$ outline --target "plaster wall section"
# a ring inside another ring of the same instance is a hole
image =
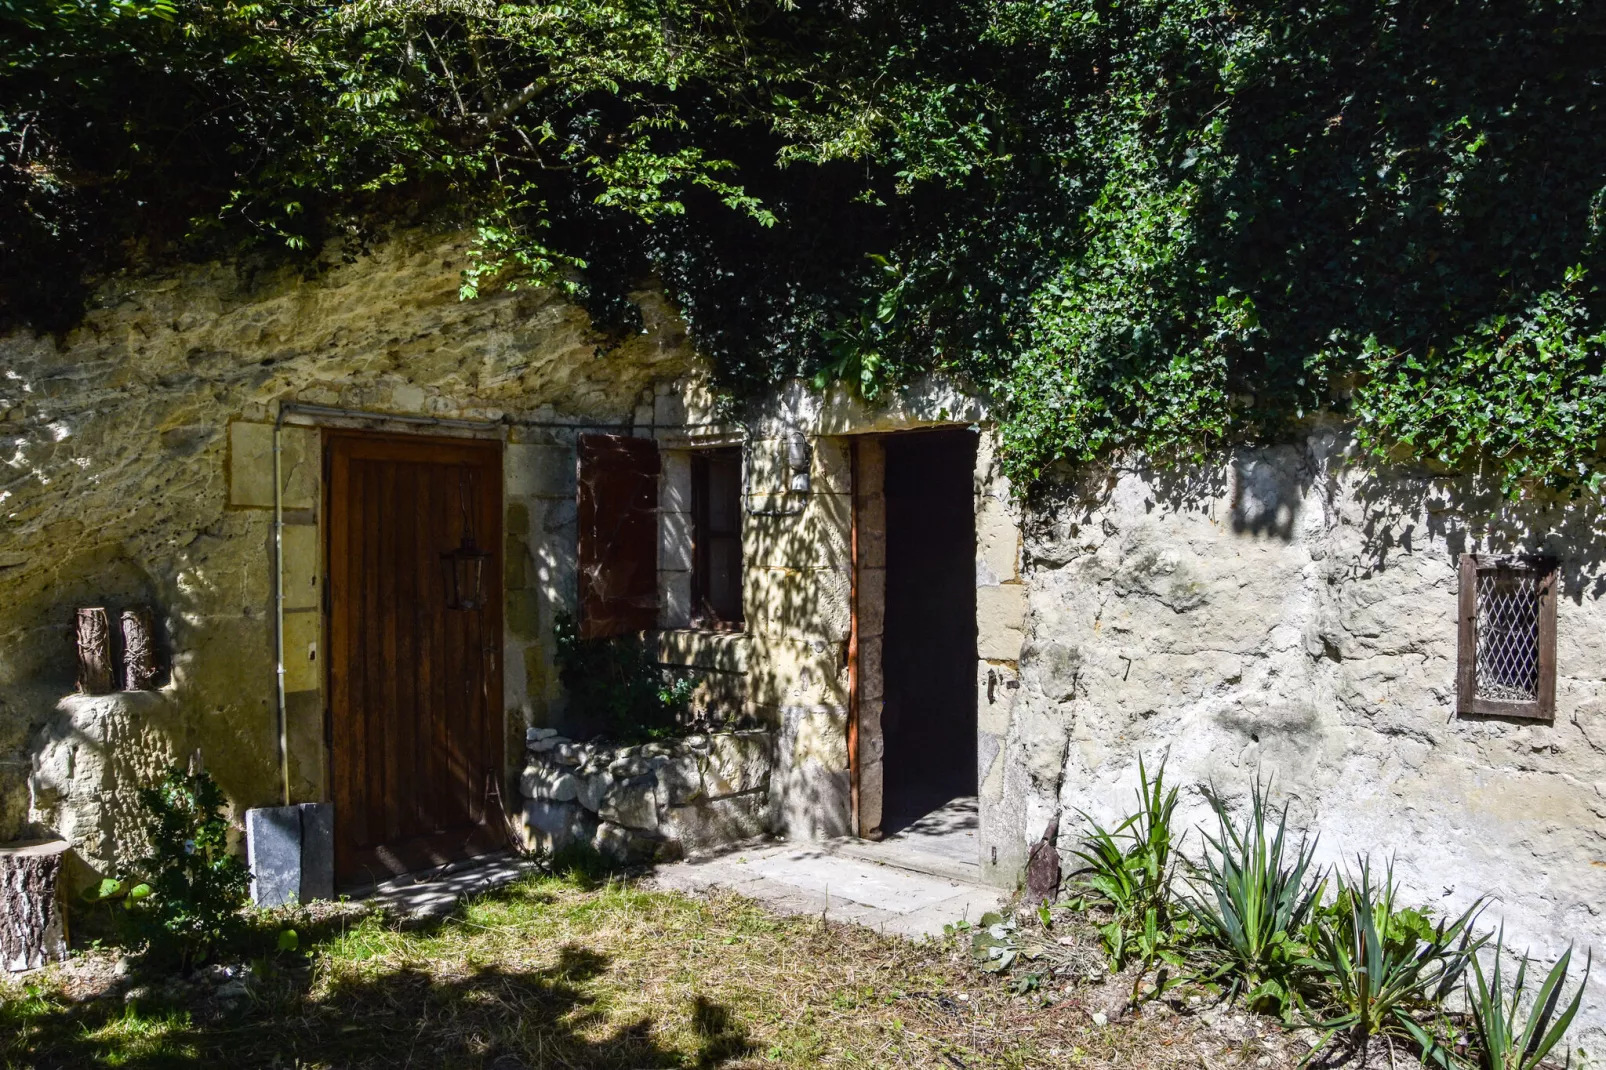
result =
[[[1063,814],[1061,852],[1074,845],[1078,809],[1107,821],[1131,811],[1140,754],[1183,788],[1183,826],[1210,822],[1203,791],[1211,785],[1239,808],[1256,776],[1268,781],[1294,824],[1318,836],[1322,863],[1353,867],[1358,856],[1392,857],[1407,901],[1455,914],[1483,894],[1495,896],[1484,923],[1504,924],[1508,941],[1550,962],[1572,941],[1606,952],[1606,644],[1606,519],[1597,500],[1507,502],[1471,480],[1426,470],[1373,470],[1352,461],[1352,443],[1342,427],[1317,427],[1295,445],[1220,453],[1207,464],[1156,472],[1138,462],[1068,475],[1027,520],[1024,576],[1028,610],[1016,698],[1003,720],[1001,759],[988,779],[1000,819],[984,825],[984,844],[1017,865],[1053,815]],[[1557,709],[1553,724],[1456,715],[1457,557],[1463,552],[1541,552],[1560,558]],[[1606,984],[1597,975],[1586,998],[1578,1040],[1598,1058],[1606,1055]],[[1202,840],[1190,832],[1186,848],[1196,854]]]
[[[466,236],[400,232],[349,263],[334,249],[316,269],[249,276],[231,264],[112,279],[101,289],[81,326],[59,338],[19,332],[0,337],[0,775],[0,841],[43,830],[65,832],[92,866],[106,867],[138,848],[127,841],[137,783],[197,749],[238,810],[279,801],[272,595],[272,424],[277,403],[289,401],[381,412],[502,422],[507,449],[509,619],[506,673],[510,745],[525,722],[561,719],[549,648],[552,611],[573,598],[572,432],[543,434],[526,420],[628,422],[658,381],[689,375],[696,363],[683,326],[657,294],[637,294],[647,329],[615,346],[595,333],[583,311],[549,291],[527,290],[460,302],[456,292],[468,245]],[[293,794],[313,799],[322,793],[322,672],[318,626],[318,429],[284,430],[287,679]],[[73,656],[63,632],[78,606],[153,606],[169,673],[158,692],[75,697]]]

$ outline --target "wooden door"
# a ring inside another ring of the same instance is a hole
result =
[[[347,886],[469,857],[506,845],[496,791],[503,769],[502,687],[500,665],[502,594],[502,490],[500,442],[329,431],[326,437],[331,775],[335,811],[337,880]],[[479,547],[492,552],[483,567],[484,606],[474,610],[448,609],[443,553],[459,546],[467,521]]]

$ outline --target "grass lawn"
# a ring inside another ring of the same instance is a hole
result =
[[[911,944],[856,927],[776,916],[735,895],[696,899],[617,879],[600,882],[573,876],[536,876],[458,907],[445,919],[412,926],[372,913],[338,915],[304,929],[302,950],[255,964],[248,994],[221,1001],[213,987],[101,972],[87,982],[82,964],[0,985],[0,1064],[11,1067],[370,1067],[601,1068],[777,1066],[1132,1067],[1288,1065],[1258,1045],[1257,1025],[1230,1041],[1190,1016],[1162,1013],[1096,1027],[1075,990],[1015,994],[1008,982],[979,973],[953,943]]]

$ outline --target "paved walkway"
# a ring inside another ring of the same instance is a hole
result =
[[[658,867],[651,880],[659,887],[695,893],[720,888],[750,897],[782,913],[815,915],[869,926],[886,933],[912,937],[941,934],[944,925],[961,920],[973,921],[1000,906],[1006,898],[1000,890],[982,885],[974,850],[974,800],[958,800],[880,843],[851,839],[801,844],[768,844],[711,858]]]
[[[958,799],[878,843],[848,837],[819,843],[764,843],[710,858],[658,866],[647,879],[653,886],[697,894],[720,888],[752,898],[781,913],[814,915],[869,926],[885,933],[914,938],[941,934],[944,925],[961,920],[973,921],[1005,902],[1000,890],[982,885],[976,853],[975,799]],[[420,917],[445,915],[459,899],[492,890],[536,869],[535,862],[502,853],[388,881],[371,890],[372,899],[402,914]]]

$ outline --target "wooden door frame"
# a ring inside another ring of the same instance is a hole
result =
[[[334,707],[339,702],[336,674],[342,662],[334,647],[334,618],[344,593],[334,589],[336,527],[332,505],[334,443],[344,441],[371,448],[375,455],[369,459],[407,459],[406,454],[423,448],[439,451],[431,460],[450,464],[455,459],[489,462],[495,475],[488,490],[495,497],[489,512],[495,531],[481,533],[481,547],[493,551],[485,582],[489,590],[483,613],[492,641],[486,645],[492,661],[487,670],[487,704],[492,730],[487,743],[491,750],[489,766],[497,779],[497,804],[505,809],[504,799],[508,791],[507,712],[504,692],[505,592],[505,441],[499,437],[394,432],[327,426],[320,430],[322,481],[319,498],[321,573],[324,585],[320,624],[327,653],[323,664],[325,793],[332,806],[338,797]],[[342,842],[337,827],[343,816],[336,811],[336,851]],[[386,446],[401,456],[385,458]],[[503,814],[494,820],[503,821],[510,815]]]

